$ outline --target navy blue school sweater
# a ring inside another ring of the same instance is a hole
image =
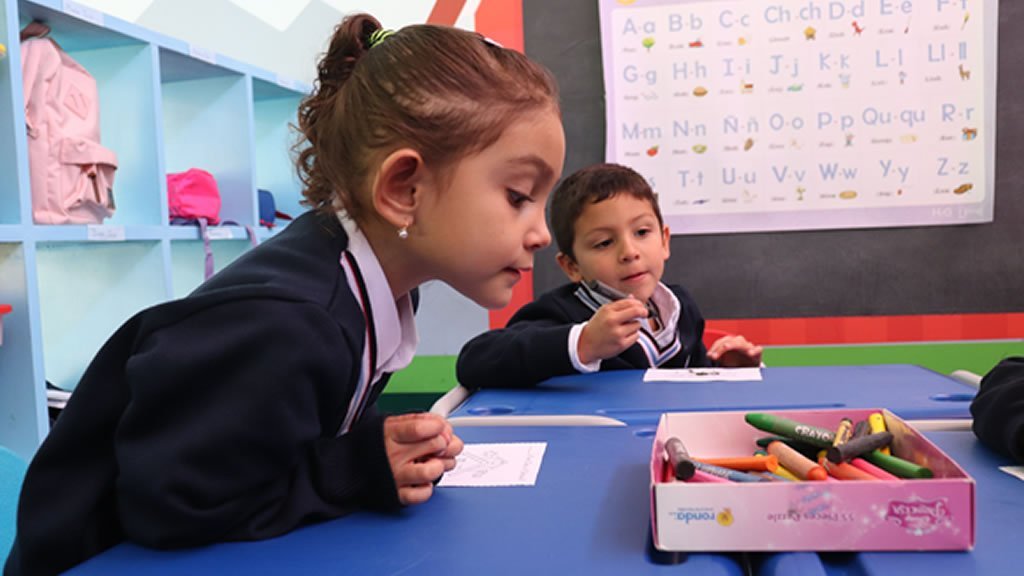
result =
[[[528,387],[552,377],[578,373],[571,361],[568,347],[569,333],[573,325],[589,320],[594,312],[574,295],[579,285],[570,283],[545,293],[516,312],[505,328],[488,331],[474,338],[463,347],[457,361],[457,377],[461,385],[471,389]],[[704,367],[712,365],[702,341],[705,322],[693,298],[681,286],[667,285],[681,304],[677,329],[682,348],[676,355],[659,366],[663,368]],[[602,361],[599,370],[651,369],[650,361],[639,344],[635,344],[619,355]]]
[[[308,523],[341,516],[360,506],[393,508],[400,506],[383,441],[383,417],[370,408],[345,436],[337,436],[359,376],[365,333],[364,317],[338,262],[348,240],[336,217],[309,212],[274,237],[243,256],[188,297],[147,309],[127,321],[106,343],[88,367],[67,406],[29,466],[19,504],[16,541],[4,571],[5,576],[57,574],[126,539],[155,548],[176,548],[224,541],[261,539],[276,536]],[[373,391],[371,405],[388,379],[386,375]]]
[[[971,412],[974,418],[973,429],[977,437],[983,442],[1000,453],[1010,456],[1019,463],[1024,464],[1024,357],[1008,357],[999,363],[982,379],[979,391],[971,405]]]

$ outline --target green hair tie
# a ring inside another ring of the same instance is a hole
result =
[[[381,43],[385,39],[395,33],[394,30],[389,30],[381,28],[374,31],[369,37],[369,48],[371,49]]]

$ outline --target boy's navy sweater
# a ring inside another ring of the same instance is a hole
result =
[[[572,326],[590,319],[594,312],[576,297],[577,284],[567,284],[544,294],[536,300],[523,306],[509,321],[506,328],[489,331],[471,340],[462,348],[457,363],[457,376],[461,385],[471,389],[494,387],[528,387],[552,377],[579,373],[572,364],[568,349],[569,333]],[[681,286],[669,285],[681,306],[677,328],[682,347],[681,351],[660,366],[664,368],[701,367],[711,366],[702,340],[705,322],[693,298]],[[650,362],[638,343],[634,344],[618,356],[601,361],[600,370],[651,369]]]

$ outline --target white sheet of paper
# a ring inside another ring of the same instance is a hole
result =
[[[456,468],[444,474],[438,486],[531,486],[535,484],[546,448],[546,442],[538,443],[486,443],[465,445],[463,451],[456,459]]]
[[[644,375],[644,382],[659,381],[684,382],[727,381],[762,381],[761,368],[712,368],[662,369],[648,369]]]
[[[1003,467],[999,467],[999,470],[1016,477],[1024,482],[1024,466],[1005,466]]]

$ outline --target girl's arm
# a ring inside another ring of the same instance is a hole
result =
[[[260,539],[279,535],[305,523],[340,516],[362,505],[398,506],[397,496],[383,442],[383,418],[368,416],[341,437],[336,436],[358,376],[361,334],[348,334],[320,306],[284,300],[250,299],[215,306],[151,333],[128,363],[126,376],[132,396],[115,436],[119,473],[116,490],[121,519],[127,538],[154,547],[167,548],[223,541]]]

